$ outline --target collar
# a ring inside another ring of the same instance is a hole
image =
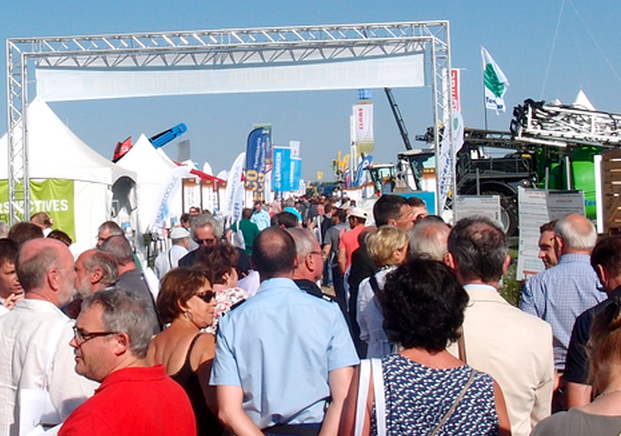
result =
[[[498,291],[496,288],[490,285],[484,284],[467,284],[462,287],[467,291],[472,290],[487,290],[492,291],[497,293]]]
[[[136,382],[149,382],[162,380],[166,378],[166,370],[163,364],[159,364],[152,367],[135,367],[119,369],[110,374],[102,381],[100,386],[95,391],[96,394],[100,392],[107,387],[114,384],[127,381]]]
[[[559,264],[563,263],[578,262],[585,263],[589,263],[590,265],[590,256],[586,254],[574,253],[569,253],[562,255],[559,260]]]

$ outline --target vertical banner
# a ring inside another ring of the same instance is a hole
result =
[[[252,191],[253,201],[264,201],[267,146],[269,132],[260,127],[253,130],[248,136],[246,154],[246,176],[245,189]]]
[[[371,155],[367,155],[360,163],[357,168],[354,180],[353,187],[359,187],[364,183],[366,179],[364,170],[372,163],[373,158]]]
[[[374,125],[373,104],[370,102],[364,102],[354,105],[353,108],[354,126],[356,150],[357,157],[362,153],[371,153],[374,148]]]
[[[39,212],[45,212],[53,219],[54,223],[53,228],[62,230],[70,236],[74,241],[76,240],[75,221],[75,196],[74,181],[66,179],[46,179],[37,181],[30,180],[30,187],[31,194],[30,205],[30,211],[31,215]],[[8,215],[9,205],[8,181],[3,179],[0,183],[0,219],[7,223],[10,221]],[[29,221],[30,217],[24,217],[24,221]]]
[[[241,152],[234,162],[228,175],[223,208],[222,207],[223,216],[228,217],[232,217],[235,210],[239,209],[241,211],[241,205],[236,204],[238,197],[235,195],[239,185],[243,185],[242,181],[243,165],[245,161],[245,153]]]
[[[290,184],[290,190],[294,191],[298,191],[300,189],[301,173],[301,167],[302,163],[300,153],[300,141],[290,141],[290,151],[291,161]]]
[[[463,146],[463,136],[464,130],[463,121],[460,110],[460,72],[457,68],[450,71],[450,78],[452,101],[452,137],[444,133],[442,139],[440,146],[440,155],[437,166],[438,176],[440,181],[439,192],[439,209],[440,213],[443,211],[448,199],[449,191],[448,187],[454,185],[454,164],[457,151]],[[444,129],[445,133],[449,129]],[[444,71],[445,76],[448,73]]]
[[[274,192],[286,192],[291,190],[290,182],[291,160],[291,149],[287,147],[279,147],[273,146],[274,161],[273,178],[272,183]]]
[[[149,227],[166,227],[166,219],[169,217],[171,208],[173,207],[173,203],[178,194],[181,190],[182,180],[190,175],[190,168],[185,166],[181,166],[171,170],[164,178],[159,188],[156,202],[152,214],[153,218],[149,224]]]

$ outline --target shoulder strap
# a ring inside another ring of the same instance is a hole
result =
[[[374,295],[377,295],[379,291],[380,293],[380,288],[376,278],[374,274],[369,277],[369,282],[374,293]]]
[[[371,362],[367,359],[362,359],[360,365],[360,369],[358,389],[358,396],[356,408],[355,429],[355,436],[361,436],[362,434],[366,412],[366,407],[368,395],[371,366]]]
[[[46,356],[45,363],[42,390],[47,390],[47,383],[48,375],[50,371],[52,362],[60,337],[65,326],[71,320],[63,320],[55,326],[50,336],[46,352]]]
[[[441,420],[438,424],[430,434],[429,436],[435,436],[452,415],[458,405],[471,385],[477,372],[473,367],[470,376],[466,384],[451,406],[447,411]]]
[[[201,335],[203,333],[197,333],[192,340],[188,349],[186,358],[186,362],[189,362],[192,350],[198,339]]]
[[[371,360],[374,390],[376,416],[377,432],[377,436],[385,436],[386,434],[385,409],[386,410],[385,404],[384,385],[381,359],[373,358]]]

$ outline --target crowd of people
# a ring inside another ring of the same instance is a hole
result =
[[[591,221],[574,213],[540,226],[539,253],[546,270],[525,280],[519,309],[509,304],[498,292],[511,261],[505,234],[499,224],[485,217],[465,217],[452,226],[430,214],[419,198],[383,194],[368,211],[349,199],[328,197],[256,203],[235,223],[224,223],[216,216],[193,206],[169,232],[170,247],[153,259],[153,270],[141,264],[124,232],[113,220],[100,224],[95,247],[77,254],[70,251],[73,242],[44,212],[33,215],[31,221],[0,229],[0,436],[47,434],[72,435],[363,435],[618,435],[621,431],[621,236],[598,236]]]

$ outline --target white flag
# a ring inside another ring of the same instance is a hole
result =
[[[505,112],[505,106],[503,97],[509,84],[508,80],[500,68],[486,50],[485,48],[481,47],[481,52],[483,64],[485,91],[485,100],[486,108],[494,110],[498,113],[500,111]]]

